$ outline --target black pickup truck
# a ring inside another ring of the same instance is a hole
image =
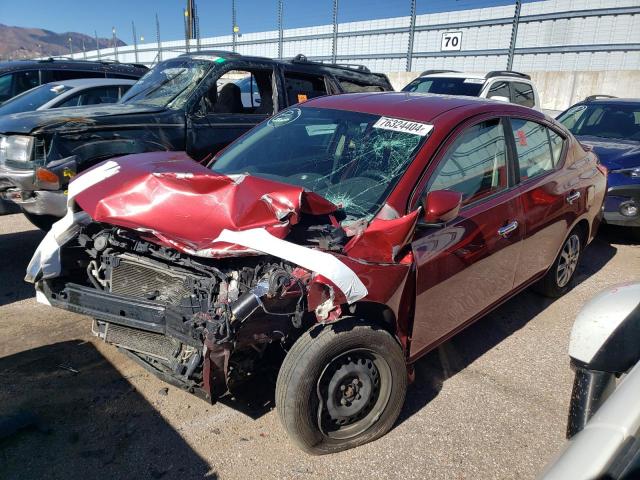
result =
[[[0,117],[0,198],[18,204],[27,217],[38,227],[46,229],[66,212],[66,186],[70,178],[91,166],[110,157],[153,151],[186,151],[195,161],[206,162],[216,153],[255,125],[282,109],[318,96],[351,92],[372,92],[393,90],[386,75],[371,72],[364,66],[328,64],[309,61],[301,54],[291,60],[276,60],[217,51],[201,51],[182,55],[159,63],[135,84],[118,104],[31,112]]]

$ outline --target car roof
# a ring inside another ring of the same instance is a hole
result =
[[[632,105],[636,105],[640,104],[640,98],[604,98],[600,99],[596,99],[580,102],[580,104],[590,104],[588,105],[597,104],[619,104]]]
[[[420,75],[419,79],[420,78],[470,78],[477,79],[486,80],[485,75],[474,73],[452,72],[444,72],[442,73],[437,73],[425,75]]]
[[[62,85],[75,88],[103,86],[120,85],[133,85],[137,80],[112,78],[89,78],[87,79],[72,79],[68,80],[51,82],[44,85]]]
[[[532,109],[514,104],[474,97],[441,95],[407,92],[376,92],[374,93],[355,93],[320,97],[306,101],[302,106],[344,110],[398,118],[420,122],[431,122],[440,115],[455,108],[465,108],[466,112],[472,115],[480,113],[488,107],[497,112],[522,113],[528,115],[539,116],[542,120],[545,115]]]

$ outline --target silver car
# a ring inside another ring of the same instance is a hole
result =
[[[106,103],[116,103],[122,96],[136,81],[134,80],[107,78],[92,78],[90,79],[77,79],[54,82],[35,87],[0,104],[0,115],[5,115],[37,110],[45,110],[54,108],[73,107]]]

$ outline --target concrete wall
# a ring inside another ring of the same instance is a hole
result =
[[[625,70],[623,71],[570,71],[530,72],[532,79],[538,90],[542,109],[561,111],[590,95],[603,94],[629,98],[640,98],[640,70]],[[387,74],[394,88],[398,91],[417,76],[419,72],[391,72]]]

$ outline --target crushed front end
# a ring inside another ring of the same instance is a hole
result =
[[[396,327],[403,289],[410,270],[410,260],[395,260],[416,223],[416,214],[387,220],[374,220],[367,229],[357,225],[346,231],[337,219],[337,207],[323,198],[295,186],[255,178],[218,175],[190,160],[184,153],[150,153],[107,161],[83,174],[70,184],[67,216],[55,224],[36,251],[25,277],[36,285],[36,296],[40,302],[93,317],[93,333],[128,354],[162,379],[212,402],[279,358],[310,326],[359,314],[358,308],[373,309],[386,319],[393,334],[405,339],[407,334]]]

